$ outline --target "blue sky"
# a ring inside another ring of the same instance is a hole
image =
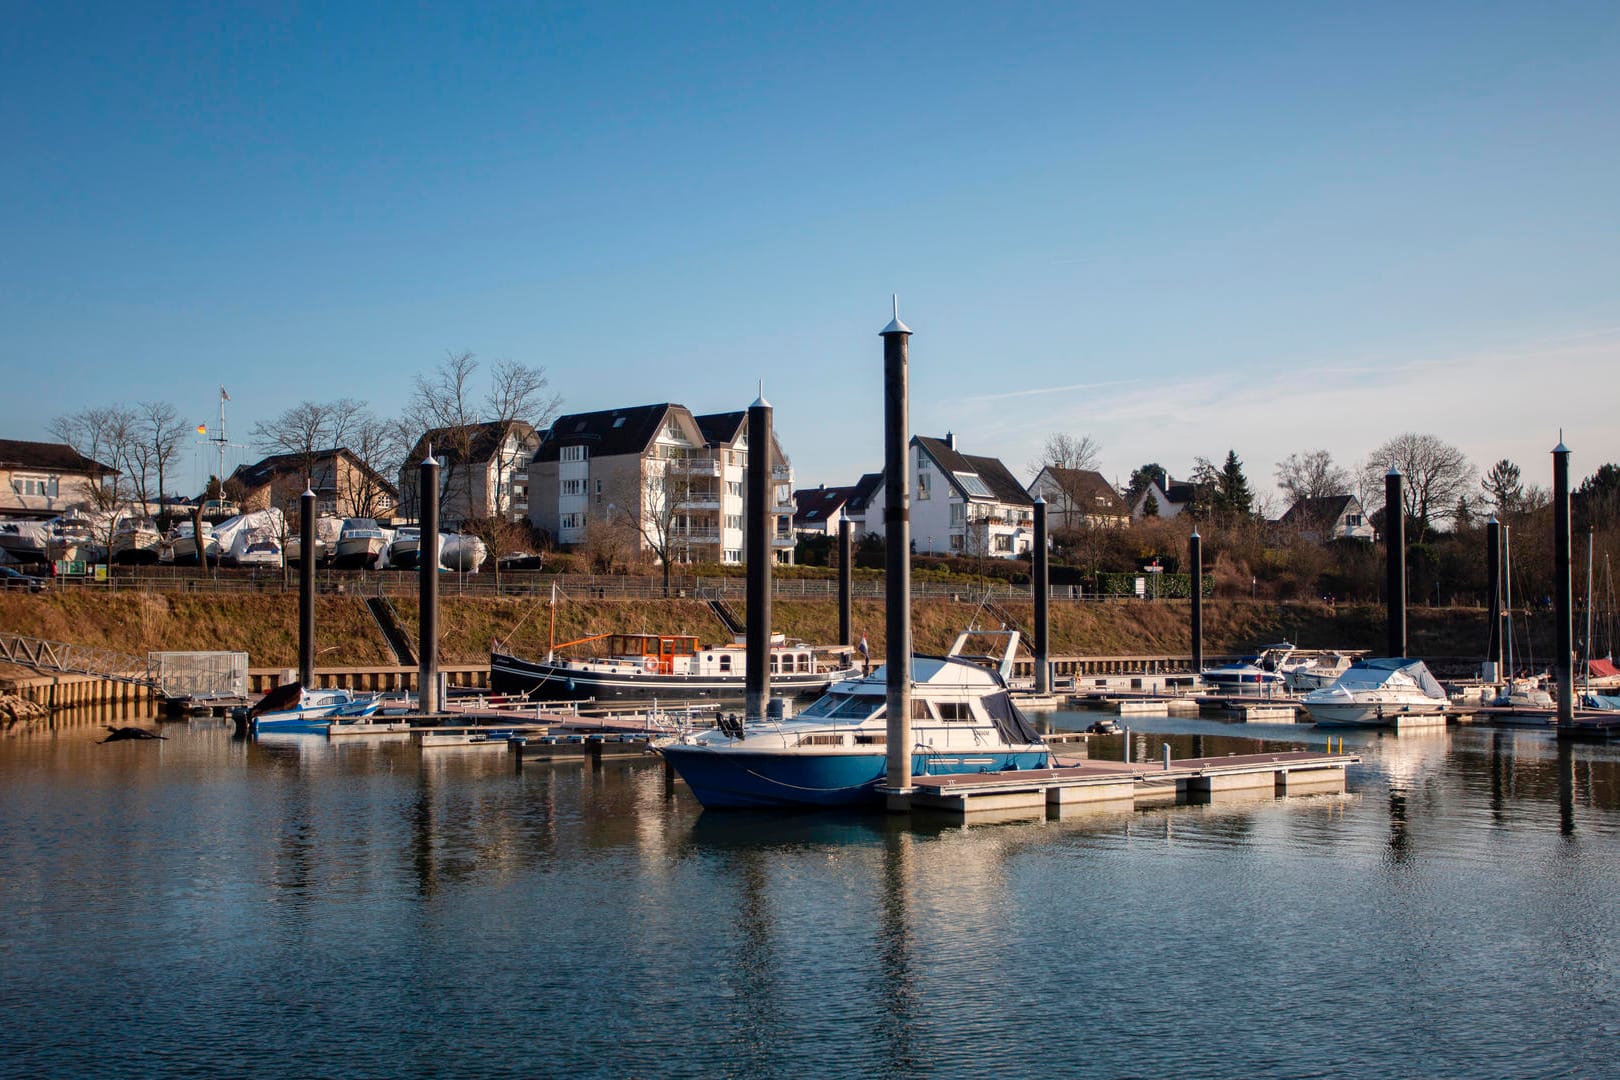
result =
[[[93,405],[158,398],[212,425],[220,382],[229,388],[232,436],[304,399],[361,398],[391,415],[448,349],[545,366],[568,411],[675,399],[703,412],[746,407],[761,377],[802,485],[846,483],[881,463],[881,329],[894,291],[912,329],[912,426],[1023,470],[1052,431],[1093,435],[1110,478],[1152,459],[1178,474],[1234,448],[1262,485],[1287,453],[1324,447],[1348,465],[1399,431],[1428,431],[1461,445],[1481,467],[1507,456],[1543,483],[1562,426],[1580,475],[1620,456],[1620,92],[1620,5],[1610,3],[1005,5],[463,6],[443,10],[388,4],[276,9],[5,3],[0,49],[0,205],[6,241],[0,260],[0,437],[45,438],[49,417]]]

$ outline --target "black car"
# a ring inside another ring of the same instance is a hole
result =
[[[0,566],[0,581],[6,589],[26,589],[33,592],[38,592],[45,588],[46,584],[45,579],[24,573],[8,566]]]

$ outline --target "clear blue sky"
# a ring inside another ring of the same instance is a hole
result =
[[[411,379],[452,349],[546,366],[567,411],[676,399],[704,412],[746,407],[762,377],[802,485],[846,483],[881,463],[881,329],[894,291],[913,330],[912,426],[1022,469],[1051,431],[1092,434],[1112,479],[1151,459],[1178,474],[1233,447],[1263,487],[1284,455],[1323,446],[1348,465],[1400,430],[1430,431],[1459,444],[1482,466],[1506,455],[1542,482],[1562,425],[1580,476],[1620,455],[1620,3],[1475,3],[1451,4],[857,5],[457,5],[442,9],[349,3],[279,15],[243,6],[4,3],[0,55],[0,202],[5,242],[0,258],[0,437],[45,438],[49,417],[92,405],[157,398],[212,426],[219,382],[230,390],[232,435],[304,399],[362,398],[389,415],[406,401]]]

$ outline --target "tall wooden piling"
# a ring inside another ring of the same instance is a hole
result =
[[[765,717],[770,697],[769,665],[771,638],[772,519],[773,409],[761,395],[748,409],[747,420],[748,449],[745,473],[745,529],[746,591],[745,718]]]
[[[1510,674],[1503,672],[1502,624],[1503,620],[1502,559],[1502,526],[1493,513],[1487,523],[1485,532],[1486,540],[1489,622],[1486,658],[1492,669],[1491,679],[1505,679]]]
[[[838,586],[839,620],[839,641],[845,648],[853,646],[852,627],[852,545],[853,523],[846,519],[839,522],[839,563]]]
[[[1190,625],[1191,647],[1191,668],[1194,676],[1200,675],[1203,666],[1202,603],[1203,582],[1201,552],[1201,538],[1195,527],[1189,538],[1189,560],[1191,572],[1191,604]]]
[[[1032,561],[1032,581],[1035,626],[1034,657],[1035,671],[1034,689],[1037,694],[1047,694],[1051,691],[1049,640],[1049,600],[1050,588],[1047,503],[1038,495],[1034,501],[1034,547]]]
[[[300,499],[299,637],[299,682],[305,688],[314,687],[315,649],[315,574],[316,552],[316,497],[311,487],[307,486]]]
[[[911,758],[911,628],[910,603],[909,452],[908,374],[910,329],[898,319],[897,300],[893,319],[879,334],[883,338],[885,443],[884,448],[885,529],[886,673],[886,787],[893,794],[909,794],[912,787]]]
[[[1384,529],[1386,552],[1387,648],[1390,657],[1405,657],[1407,648],[1406,606],[1407,602],[1406,551],[1403,488],[1403,478],[1398,468],[1391,466],[1385,477],[1385,498]]]
[[[429,446],[419,469],[418,483],[420,508],[418,569],[419,581],[418,703],[420,712],[431,715],[437,713],[443,704],[438,700],[438,604],[440,467]]]
[[[1569,476],[1570,452],[1561,440],[1553,452],[1554,562],[1554,610],[1556,637],[1555,665],[1557,721],[1561,728],[1572,727],[1574,716],[1573,649],[1572,617],[1573,613],[1571,562],[1571,514]]]

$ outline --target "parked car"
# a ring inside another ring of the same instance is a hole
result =
[[[46,583],[45,579],[25,573],[8,566],[0,566],[0,582],[8,589],[26,589],[33,592],[39,592],[45,587]]]

